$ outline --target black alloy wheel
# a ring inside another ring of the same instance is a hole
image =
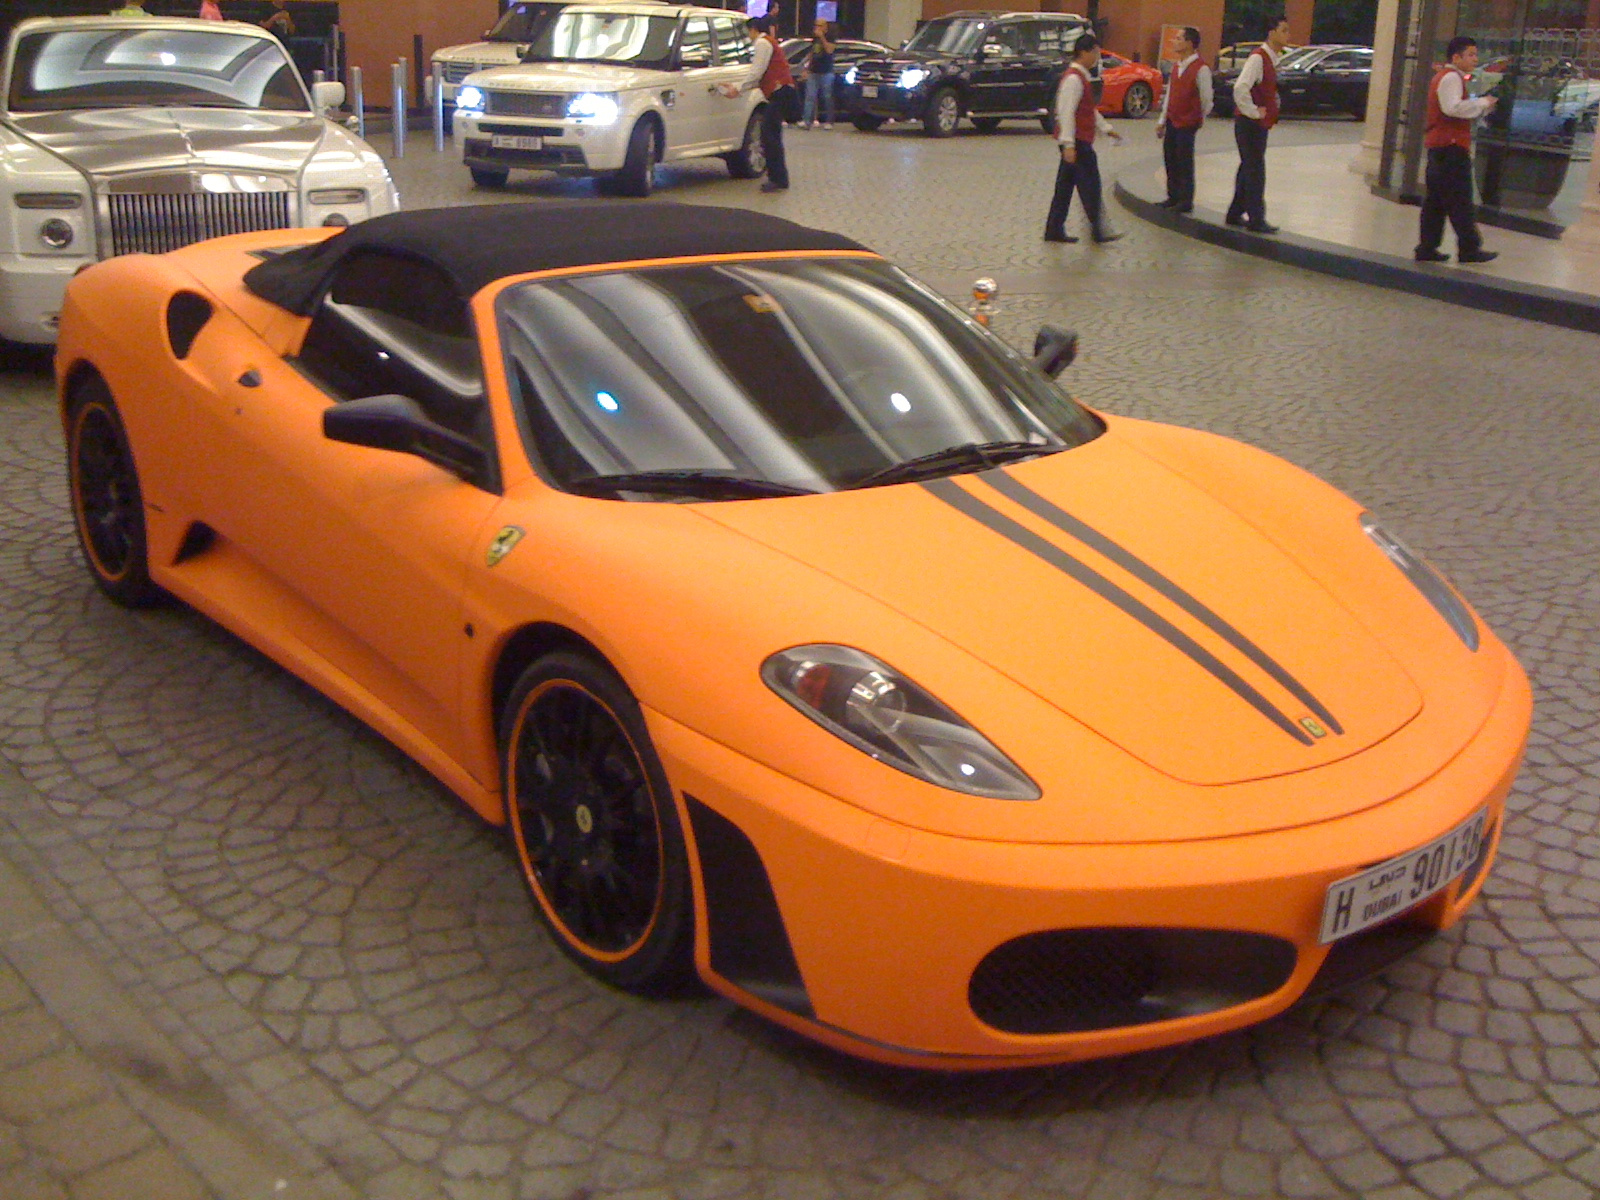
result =
[[[142,494],[131,445],[109,389],[97,374],[75,383],[68,401],[68,468],[76,531],[87,564],[97,586],[114,602],[133,609],[159,603],[165,594],[150,580]]]
[[[956,132],[961,116],[961,108],[959,96],[954,88],[946,86],[936,89],[929,99],[923,121],[924,133],[932,137],[947,137]]]
[[[647,993],[676,990],[693,979],[693,912],[686,850],[672,794],[633,697],[611,669],[586,655],[562,650],[536,661],[519,680],[502,715],[501,740],[510,832],[523,875],[540,912],[564,951],[597,977],[626,990]]]

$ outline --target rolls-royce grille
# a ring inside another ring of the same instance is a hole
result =
[[[568,98],[565,94],[545,94],[499,91],[488,91],[485,100],[485,115],[549,117],[561,117],[565,115]]]
[[[164,253],[209,238],[245,232],[289,227],[289,192],[166,194],[113,194],[108,196],[113,255],[139,252]]]

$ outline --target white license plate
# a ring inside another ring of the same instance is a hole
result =
[[[492,135],[491,146],[496,149],[503,149],[533,151],[543,149],[544,138],[540,136],[512,135],[498,135]]]
[[[1476,860],[1481,849],[1488,815],[1485,808],[1442,836],[1417,849],[1332,884],[1327,891],[1321,920],[1320,941],[1325,944],[1350,936],[1394,916],[1446,888]]]
[[[861,95],[866,98],[876,98],[878,95],[878,87],[875,85],[863,85],[861,88]]]

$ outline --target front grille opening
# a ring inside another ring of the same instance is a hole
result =
[[[250,193],[114,193],[108,196],[113,255],[169,252],[206,239],[240,233],[289,227],[289,192],[258,192]]]
[[[1287,982],[1298,958],[1293,943],[1268,935],[1233,931],[1111,927],[1044,931],[1010,940],[986,955],[969,981],[969,1004],[978,1018],[999,1031],[1020,1034],[1053,1034],[1110,1029],[1198,1015],[1242,1004],[1275,992]]]

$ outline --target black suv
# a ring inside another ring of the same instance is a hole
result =
[[[1078,37],[1090,28],[1084,17],[1064,13],[963,11],[928,21],[898,53],[861,61],[845,76],[859,98],[851,120],[860,131],[875,130],[888,119],[921,120],[926,134],[939,137],[952,134],[965,114],[981,132],[990,132],[1006,118],[1038,119],[1047,133],[1053,129],[1052,107],[1055,89]]]

